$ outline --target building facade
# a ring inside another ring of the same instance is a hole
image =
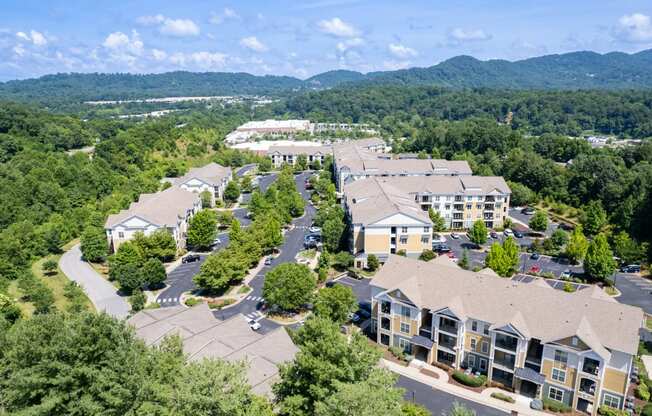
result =
[[[278,168],[284,164],[288,164],[294,166],[297,162],[300,156],[304,155],[308,164],[311,165],[318,161],[322,165],[326,157],[332,154],[332,146],[270,146],[267,154],[270,158],[274,167]]]
[[[216,201],[223,200],[224,191],[229,182],[233,179],[231,168],[222,166],[216,163],[211,163],[202,167],[190,169],[186,174],[174,181],[174,185],[187,191],[200,194],[204,192],[210,193],[211,197],[211,206],[214,206]]]
[[[398,347],[426,363],[457,369],[471,369],[475,374],[485,374],[490,381],[530,398],[544,398],[561,402],[582,413],[596,415],[601,404],[623,410],[629,383],[629,378],[639,341],[639,330],[643,323],[644,315],[641,309],[618,303],[595,286],[569,293],[554,289],[542,280],[534,283],[517,283],[505,281],[489,271],[473,272],[463,270],[441,257],[428,263],[392,255],[371,282],[372,324],[379,344]]]

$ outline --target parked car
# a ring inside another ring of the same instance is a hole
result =
[[[305,236],[304,240],[307,241],[312,240],[317,242],[321,242],[321,235],[319,234],[309,234]]]
[[[266,257],[264,264],[267,265],[271,265],[272,263],[273,258],[271,256],[267,256],[269,257]]]
[[[196,254],[190,254],[182,258],[182,263],[190,263],[201,260],[200,259],[200,256]]]
[[[456,259],[456,257],[454,253],[450,252],[449,253],[448,251],[447,256],[452,259]]]
[[[540,273],[541,269],[540,266],[535,264],[536,265],[532,265],[529,270],[531,274],[532,273]]]
[[[451,233],[450,236],[450,237],[454,239],[458,239],[460,238],[459,234],[455,233]]]
[[[356,313],[349,313],[348,316],[349,320],[354,323],[360,321],[360,316]]]
[[[534,208],[530,207],[526,207],[521,210],[522,215],[523,214],[528,215],[533,215],[536,211]]]
[[[560,275],[560,278],[563,279],[569,279],[572,275],[572,271],[567,269],[568,270],[564,270]]]
[[[626,273],[640,273],[641,270],[640,265],[635,264],[631,264],[631,265],[624,266],[621,268],[621,272]]]
[[[540,257],[540,255],[536,252],[535,252],[531,254],[530,258],[534,260],[538,260]]]
[[[433,245],[436,243],[446,243],[446,241],[447,241],[445,237],[439,234],[433,234],[432,241]]]
[[[519,231],[514,231],[514,237],[517,238],[523,238],[524,236],[524,234]]]
[[[317,241],[313,240],[306,240],[304,243],[304,248],[309,249],[317,248],[318,246],[318,245]]]
[[[255,331],[259,330],[261,327],[260,323],[259,323],[253,319],[248,321],[248,324],[251,329]]]
[[[447,253],[451,251],[450,247],[449,247],[445,244],[440,244],[442,243],[438,244],[434,244],[433,243],[432,250],[439,253]]]
[[[508,237],[514,235],[514,233],[511,229],[507,228],[503,231],[503,234]]]
[[[221,244],[222,242],[220,238],[215,238],[212,243],[212,246],[216,246]]]
[[[498,239],[499,236],[498,236],[497,232],[493,231],[492,230],[489,234],[490,237],[494,239]]]
[[[321,233],[321,228],[313,225],[313,226],[310,227],[309,230],[310,233]]]

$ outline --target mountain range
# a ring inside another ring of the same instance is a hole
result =
[[[587,51],[543,56],[516,61],[498,60],[482,61],[469,56],[456,56],[431,67],[364,73],[346,70],[327,71],[304,80],[287,76],[256,76],[246,73],[209,72],[197,73],[180,71],[157,74],[86,74],[76,73],[47,75],[40,78],[10,81],[0,84],[0,99],[40,102],[73,101],[148,98],[170,96],[199,96],[248,94],[273,95],[305,90],[324,89],[342,86],[362,86],[372,84],[394,84],[410,86],[434,85],[452,88],[529,89],[652,89],[652,49],[632,54],[617,52],[602,54]]]

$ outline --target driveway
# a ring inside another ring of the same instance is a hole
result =
[[[622,303],[641,307],[647,314],[652,314],[652,281],[643,278],[636,274],[617,273],[615,277],[615,283],[616,287],[621,293],[617,300]]]
[[[434,389],[430,386],[404,376],[399,376],[396,386],[405,389],[405,394],[404,396],[407,401],[413,401],[424,406],[430,411],[433,416],[448,414],[454,402],[457,402],[475,411],[478,416],[501,416],[508,415],[508,413],[464,399],[442,391]]]
[[[248,173],[246,172],[248,172],[255,168],[256,164],[248,164],[241,167],[236,171],[235,175],[238,177],[242,177]]]
[[[116,288],[93,269],[89,264],[82,260],[82,256],[79,243],[63,254],[59,262],[59,266],[64,274],[71,280],[79,284],[83,289],[95,307],[97,311],[105,311],[107,314],[120,319],[125,318],[129,315],[130,307],[126,298],[118,295]]]

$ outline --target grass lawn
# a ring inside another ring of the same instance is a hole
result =
[[[299,252],[298,255],[300,257],[308,259],[314,259],[316,255],[316,250],[314,249],[307,249],[309,250],[304,250]]]
[[[70,281],[61,271],[58,267],[55,274],[49,275],[45,274],[42,269],[42,265],[47,259],[52,259],[58,262],[61,256],[59,255],[54,255],[39,259],[32,264],[32,271],[36,277],[40,279],[52,290],[55,301],[55,305],[58,310],[65,310],[69,303],[68,299],[64,295],[64,288]],[[88,310],[94,311],[94,307],[84,293],[84,304]]]
[[[652,331],[652,318],[651,316],[647,316],[646,319],[646,325],[647,329]]]

